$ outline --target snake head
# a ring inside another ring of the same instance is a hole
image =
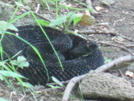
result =
[[[94,42],[89,42],[91,43],[86,43],[85,46],[85,50],[87,50],[87,52],[94,52],[97,48],[98,50],[98,44]]]
[[[98,44],[94,42],[88,42],[84,44],[80,44],[75,47],[71,50],[70,49],[70,53],[69,54],[71,59],[77,58],[80,57],[85,57],[90,55],[94,53],[94,51],[95,53],[98,48]]]

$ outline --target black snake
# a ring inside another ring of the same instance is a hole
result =
[[[98,45],[94,42],[88,41],[78,36],[71,34],[65,34],[61,31],[48,27],[43,26],[42,29],[38,26],[32,26],[28,25],[30,26],[21,26],[16,28],[18,28],[18,32],[10,30],[7,31],[13,33],[13,35],[9,34],[5,34],[2,40],[2,46],[4,51],[4,55],[5,59],[11,57],[17,53],[17,52],[21,51],[22,52],[18,55],[22,55],[26,57],[28,62],[30,63],[30,66],[22,69],[21,68],[17,68],[19,73],[20,73],[27,78],[30,83],[35,84],[39,84],[44,85],[48,82],[52,82],[51,76],[52,77],[53,76],[57,78],[57,79],[61,81],[65,81],[70,79],[75,76],[81,75],[86,73],[93,69],[93,70],[100,66],[104,64],[103,56],[102,56],[101,52],[98,47]],[[29,44],[29,43],[33,46],[37,48],[43,60],[46,65],[46,68],[40,60],[39,56],[33,49]],[[57,57],[58,54],[60,60],[62,64],[62,66],[61,66]],[[48,40],[44,34],[43,30],[45,31],[49,40]],[[57,55],[55,53],[51,45],[55,48]],[[50,42],[48,41],[52,41],[50,45]],[[24,42],[24,40],[26,41],[28,42]],[[63,67],[63,68],[60,67],[64,66]],[[16,38],[19,37],[21,38]]]

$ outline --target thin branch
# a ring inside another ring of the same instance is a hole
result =
[[[70,95],[73,88],[76,84],[77,83],[84,78],[86,74],[84,75],[80,75],[82,76],[75,77],[71,79],[66,87],[65,92],[64,90],[64,94],[62,100],[63,101],[68,101]]]
[[[133,55],[132,52],[131,52],[126,48],[122,46],[112,44],[100,41],[96,41],[99,43],[108,45],[120,48],[126,51],[132,55]]]
[[[129,45],[125,45],[125,47],[134,47],[134,44],[127,44]]]
[[[39,4],[38,4],[35,12],[38,13],[39,10],[41,5]]]
[[[115,26],[115,24],[120,22],[126,19],[124,18],[117,20],[113,23],[113,26]]]
[[[111,68],[121,64],[125,62],[128,62],[134,60],[134,55],[125,55],[127,56],[123,56],[116,59],[104,65],[99,67],[99,68],[96,69],[96,71],[102,72],[106,71]]]
[[[118,33],[113,31],[107,30],[108,31],[96,30],[89,29],[91,30],[82,31],[78,31],[78,33],[83,34],[107,34],[116,35]]]
[[[116,35],[121,36],[121,37],[130,41],[134,42],[134,39],[126,36],[120,34],[116,34]]]
[[[92,9],[91,13],[93,14],[97,14],[98,12],[92,7],[92,3],[91,0],[85,0],[87,5],[90,6],[88,7]]]

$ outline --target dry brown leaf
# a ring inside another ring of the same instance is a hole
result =
[[[104,10],[103,9],[103,7],[97,6],[95,7],[96,11]]]
[[[134,77],[134,73],[132,71],[128,70],[125,72],[126,77],[127,76],[133,78]]]
[[[94,23],[95,22],[95,18],[93,16],[84,14],[82,17],[82,18],[79,23],[83,25],[88,26]]]

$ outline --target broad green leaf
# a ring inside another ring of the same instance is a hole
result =
[[[58,86],[48,85],[49,87],[54,88],[61,88]]]
[[[75,12],[72,12],[68,13],[66,21],[69,26],[73,21],[73,25],[75,25],[82,19],[81,14],[75,14]]]
[[[73,21],[73,25],[75,26],[82,18],[78,16],[76,16]]]
[[[108,63],[112,61],[112,60],[105,57],[104,58],[105,63]]]
[[[38,20],[38,21],[41,25],[48,26],[50,25],[50,22],[43,20]]]
[[[69,26],[73,21],[74,26],[75,25],[82,19],[82,14],[75,14],[74,12],[70,12],[68,15],[69,19],[68,24],[69,22]]]
[[[64,86],[58,79],[52,76],[52,80],[56,83],[61,86]]]
[[[16,31],[18,31],[18,29],[12,24],[8,23],[4,21],[0,21],[0,33],[1,33],[8,29]]]
[[[52,26],[59,25],[65,22],[67,17],[68,16],[62,15],[64,16],[59,17],[56,19],[51,21],[49,26]]]
[[[2,80],[3,82],[4,79],[2,75],[0,73],[0,80]]]
[[[23,68],[24,67],[28,67],[29,65],[29,63],[27,62],[25,57],[23,56],[19,56],[18,55],[17,60],[11,60],[10,63],[14,65],[18,65],[16,66]]]
[[[19,74],[12,72],[13,71],[0,70],[0,74],[8,77],[15,77],[26,78],[24,77]]]
[[[76,14],[73,12],[69,12],[67,16],[67,21],[69,26],[70,25],[75,17]]]
[[[33,88],[34,86],[31,84],[27,82],[23,82],[22,85],[25,87],[29,88]]]
[[[6,65],[5,64],[5,62],[4,61],[0,61],[0,66]]]
[[[0,97],[0,101],[10,101],[6,99],[5,99]]]

